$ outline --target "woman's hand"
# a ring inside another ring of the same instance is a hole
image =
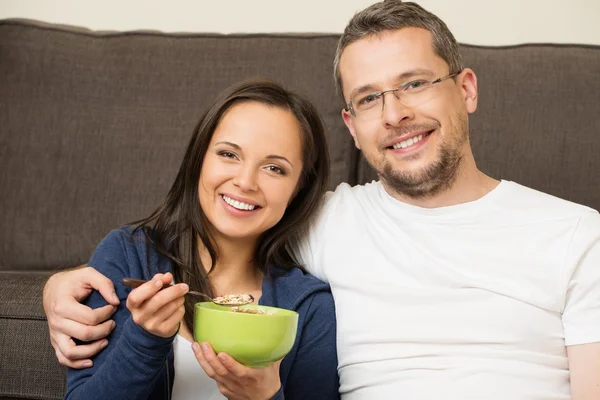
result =
[[[224,396],[231,400],[266,400],[272,398],[281,387],[281,383],[279,373],[280,360],[266,367],[260,368],[253,368],[247,367],[239,363],[227,354],[221,353],[217,356],[211,346],[207,343],[199,344],[195,342],[192,346],[195,355],[198,361],[208,376],[215,380],[220,391]]]
[[[157,336],[167,338],[172,336],[178,331],[180,323],[185,313],[184,302],[184,295],[188,292],[189,288],[187,284],[177,284],[161,289],[171,283],[173,278],[171,273],[165,274],[157,274],[149,281],[130,292],[128,296],[126,304],[132,315],[134,322],[142,327],[148,332]]]

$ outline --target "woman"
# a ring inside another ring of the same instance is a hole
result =
[[[113,281],[121,302],[113,318],[116,324],[106,349],[97,355],[92,368],[82,370],[68,369],[66,399],[92,398],[97,399],[208,399],[229,398],[326,399],[339,397],[335,340],[335,315],[332,296],[327,285],[302,271],[288,250],[303,233],[317,210],[326,188],[329,166],[325,133],[318,114],[310,102],[270,81],[253,79],[234,86],[225,91],[206,112],[195,129],[174,183],[163,204],[150,216],[129,226],[110,232],[97,248],[89,263]],[[293,348],[283,360],[264,368],[247,368],[225,354],[216,355],[208,343],[193,343],[193,306],[199,299],[183,295],[190,289],[203,292],[213,297],[230,293],[251,293],[260,304],[292,309],[299,313],[298,332]],[[134,290],[126,289],[120,282],[125,277],[151,280]],[[91,309],[107,303],[97,291],[86,300]]]

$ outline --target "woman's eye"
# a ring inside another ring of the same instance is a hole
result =
[[[271,165],[266,168],[270,171],[281,175],[285,175],[286,174],[284,170],[283,169],[279,167],[274,165]]]
[[[234,158],[236,157],[235,153],[228,151],[221,151],[217,153],[220,157],[221,156],[228,158]]]

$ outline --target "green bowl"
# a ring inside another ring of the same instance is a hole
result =
[[[273,307],[257,305],[247,305],[239,308],[262,309],[266,314],[250,314],[231,311],[230,307],[217,305],[211,302],[201,302],[195,304],[194,325],[194,339],[199,343],[206,342],[210,343],[216,353],[225,352],[244,365],[252,367],[264,367],[282,358],[291,350],[296,337],[298,321],[298,313],[294,311]]]

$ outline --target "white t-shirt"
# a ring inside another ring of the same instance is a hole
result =
[[[600,217],[597,211],[503,180],[495,189],[477,201],[449,207],[426,209],[408,205],[392,198],[378,182],[352,188],[344,183],[331,193],[309,237],[301,247],[299,255],[310,272],[330,283],[336,303],[340,389],[345,400],[366,399],[549,400],[570,399],[569,371],[565,345],[600,342]]]
[[[174,362],[175,376],[171,398],[174,400],[195,400],[199,399],[208,400],[226,400],[226,397],[221,394],[217,386],[216,381],[209,377],[202,368],[195,357],[190,342],[181,335],[177,335],[174,341]]]

